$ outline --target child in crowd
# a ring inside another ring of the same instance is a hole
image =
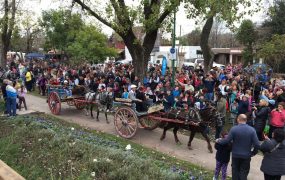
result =
[[[227,176],[227,167],[230,160],[230,156],[231,150],[232,149],[231,144],[221,145],[217,143],[215,145],[215,149],[217,150],[216,155],[216,162],[215,175],[213,179],[213,180],[217,180],[219,176],[220,172],[221,170],[222,172],[221,180],[226,180]],[[222,134],[222,138],[226,138],[227,134],[227,132],[223,132]]]
[[[48,81],[44,74],[41,74],[43,75],[39,78],[38,82],[40,93],[42,96],[45,96],[46,90],[46,85],[48,82]]]
[[[72,95],[72,90],[70,88],[67,80],[64,80],[64,85],[63,86],[67,97],[71,97]]]
[[[231,121],[233,125],[235,125],[235,121],[237,117],[238,111],[238,101],[236,98],[231,105],[230,103],[230,121]]]
[[[129,94],[128,89],[127,87],[122,88],[124,89],[122,96],[122,98],[127,99],[128,99]]]
[[[22,102],[24,105],[25,110],[27,110],[27,106],[26,103],[25,98],[27,91],[27,90],[22,84],[21,87],[17,90],[18,92],[19,106],[19,111],[21,111]]]

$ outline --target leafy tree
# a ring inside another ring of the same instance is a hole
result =
[[[23,44],[23,39],[20,34],[20,30],[18,26],[15,26],[14,30],[11,37],[11,42],[10,49],[14,51],[22,51],[24,49],[23,46],[24,42]]]
[[[274,34],[281,34],[279,35],[285,34],[285,1],[275,1],[275,5],[270,8],[269,9],[269,19],[265,21],[264,20],[263,27],[268,27],[271,29],[271,33]]]
[[[47,39],[45,46],[46,49],[58,49],[62,52],[61,53],[65,51],[68,46],[69,43],[74,42],[76,36],[76,32],[82,28],[84,24],[84,23],[79,14],[74,14],[69,10],[52,10],[50,11],[44,11],[42,14],[42,18],[40,22],[40,25],[44,28],[46,33]]]
[[[187,35],[188,44],[194,46],[199,46],[200,44],[201,39],[200,34],[201,36],[201,30],[200,28],[196,28],[196,29],[191,32],[191,33]]]
[[[23,17],[22,24],[24,32],[25,45],[25,49],[24,50],[28,53],[34,50],[31,48],[33,47],[35,39],[37,39],[41,31],[40,27],[39,26],[38,22],[33,21],[33,19],[34,13],[28,12],[22,15]]]
[[[205,70],[208,71],[212,66],[213,61],[213,57],[209,43],[209,38],[214,21],[214,18],[217,18],[225,22],[228,27],[232,27],[235,22],[240,20],[243,16],[247,14],[251,14],[259,9],[253,8],[255,9],[246,10],[254,4],[259,4],[262,0],[254,0],[256,1],[248,0],[234,0],[230,1],[226,0],[218,0],[220,1],[212,0],[185,0],[189,18],[195,18],[199,17],[205,20],[205,23],[202,29],[200,46],[201,46],[202,51],[204,59]],[[239,10],[243,9],[243,11]]]
[[[88,0],[73,0],[73,3],[79,5],[91,15],[104,24],[112,29],[121,36],[131,55],[133,60],[134,71],[140,78],[142,80],[146,72],[148,62],[156,40],[159,28],[161,28],[163,23],[178,6],[181,0],[140,0],[137,6],[131,3],[128,6],[124,0],[109,0],[105,1],[98,6],[94,1]],[[135,26],[141,26],[141,33],[144,33],[143,38],[137,37],[135,31]]]
[[[247,64],[247,62],[252,62],[254,56],[253,51],[254,46],[257,40],[257,32],[253,23],[251,20],[243,20],[241,24],[238,30],[237,29],[236,37],[240,43],[244,45],[245,47],[243,54],[243,59],[244,57],[245,64]]]
[[[272,39],[270,41],[263,44],[258,52],[258,56],[261,58],[265,58],[266,62],[274,67],[274,69],[278,72],[279,72],[281,63],[284,67],[285,53],[285,34],[283,35],[273,35]],[[283,71],[284,73],[284,70]]]
[[[200,44],[200,40],[201,30],[198,28],[195,29],[189,33],[183,36],[178,38],[180,40],[180,44],[183,45],[195,46],[199,46]]]
[[[82,63],[84,61],[94,61],[99,62],[105,59],[109,56],[116,56],[116,50],[107,47],[107,37],[98,31],[101,31],[94,26],[86,25],[82,19],[80,14],[75,14],[68,10],[59,10],[57,11],[53,10],[49,11],[43,12],[43,16],[40,23],[45,29],[47,36],[47,40],[45,46],[48,49],[58,49],[64,52],[70,59],[74,64]]]
[[[76,64],[81,63],[83,62],[81,61],[91,61],[96,62],[98,63],[103,61],[108,57],[115,57],[116,55],[116,50],[112,48],[108,48],[107,45],[107,37],[101,33],[99,31],[96,27],[92,26],[85,26],[77,33],[73,43],[70,43],[68,47],[67,48],[67,52],[70,56],[72,60],[72,62]]]
[[[9,0],[4,0],[3,7],[4,11],[3,16],[0,20],[1,36],[2,46],[1,51],[2,49],[1,56],[1,66],[4,67],[6,66],[7,60],[7,53],[9,49],[11,43],[11,39],[15,24],[15,19],[17,7],[16,9],[16,0],[11,0],[9,3]]]

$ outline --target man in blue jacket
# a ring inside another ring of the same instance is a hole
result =
[[[247,120],[247,118],[245,114],[240,114],[237,119],[238,125],[233,127],[230,131],[228,136],[224,139],[217,139],[216,142],[223,145],[232,142],[232,180],[247,180],[247,177],[250,169],[250,165],[251,157],[256,154],[258,149],[260,146],[255,130],[253,128],[246,124]],[[254,147],[254,149],[252,152],[252,147]]]
[[[16,116],[16,103],[17,93],[16,89],[11,85],[13,84],[12,81],[9,81],[7,86],[6,87],[7,102],[7,106],[8,116]]]

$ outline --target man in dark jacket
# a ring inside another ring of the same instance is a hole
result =
[[[246,124],[247,118],[245,114],[240,114],[237,119],[238,125],[233,127],[230,131],[228,136],[224,139],[217,139],[216,142],[222,145],[226,144],[232,141],[232,180],[246,180],[250,169],[250,165],[251,157],[257,153],[257,150],[260,146],[255,130],[255,129]],[[252,147],[254,147],[254,150],[252,151]]]
[[[218,118],[217,118],[215,127],[216,129],[215,139],[221,138],[220,137],[220,135],[223,129],[224,123],[225,125],[226,109],[226,100],[223,96],[221,92],[217,92],[217,107],[216,107],[218,114],[219,112],[220,117]]]
[[[248,99],[247,96],[243,96],[242,99],[243,100],[239,100],[238,105],[238,114],[244,114],[248,113],[249,105]]]
[[[265,180],[280,180],[282,175],[285,175],[285,143],[284,139],[285,133],[282,129],[276,129],[273,133],[273,139],[271,140],[267,138],[268,139],[261,144],[260,150],[264,153],[264,157],[262,161],[261,170],[264,174],[264,176]]]
[[[278,105],[280,101],[281,102],[285,102],[285,91],[284,93],[283,89],[279,89],[276,93],[277,97],[276,95],[275,100],[276,101],[275,105]]]
[[[259,141],[263,141],[263,131],[266,125],[266,122],[270,113],[270,108],[268,106],[268,102],[266,100],[262,99],[259,103],[259,107],[253,107],[253,112],[256,117],[254,121],[254,127],[256,131]]]

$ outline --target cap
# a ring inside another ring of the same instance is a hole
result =
[[[133,84],[133,85],[130,86],[130,88],[136,88],[137,86]]]

